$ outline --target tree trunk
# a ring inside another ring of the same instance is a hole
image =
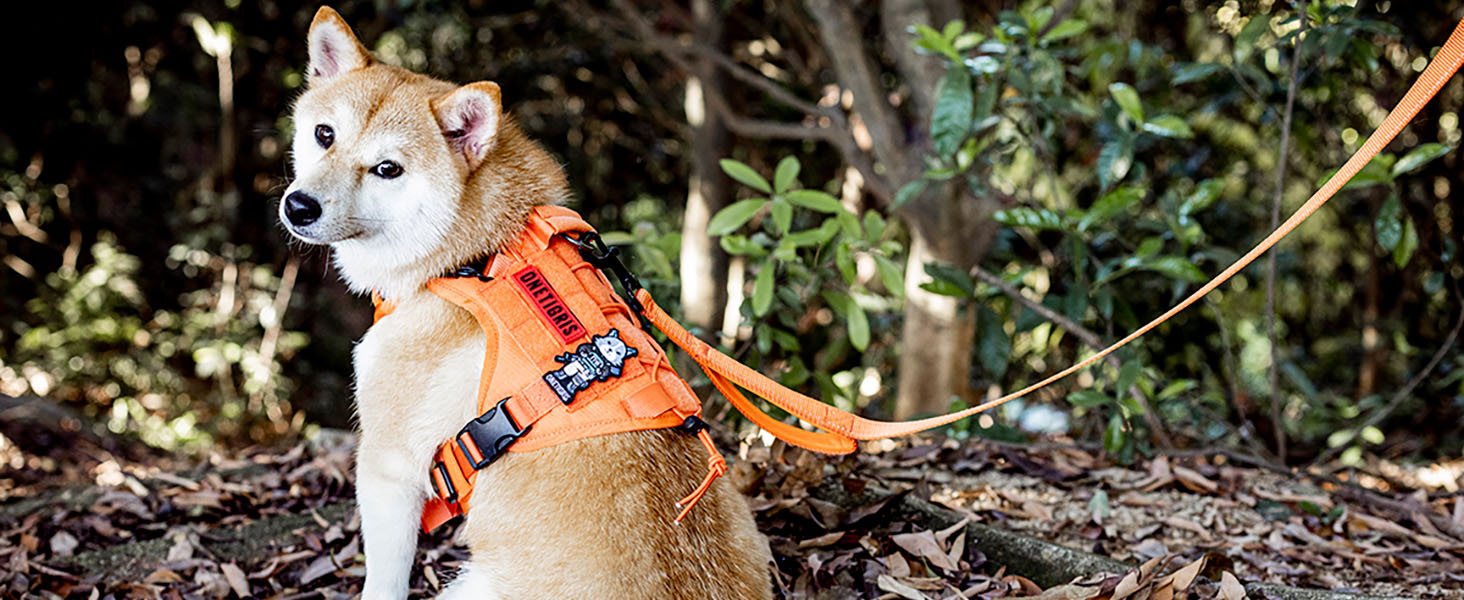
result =
[[[680,253],[681,303],[684,316],[699,334],[709,339],[721,328],[727,297],[725,284],[729,258],[707,231],[709,218],[728,203],[730,189],[720,171],[717,161],[725,155],[728,142],[727,131],[719,112],[708,110],[706,98],[725,94],[723,77],[715,65],[706,57],[697,57],[686,85],[685,109],[687,120],[691,127],[691,174],[682,228],[682,243]],[[692,9],[697,39],[713,47],[719,47],[721,40],[721,18],[711,0],[693,0]]]
[[[932,293],[918,287],[931,279],[925,272],[925,264],[935,262],[953,265],[964,270],[978,263],[993,239],[997,226],[990,216],[997,208],[992,201],[963,195],[947,185],[913,202],[907,216],[912,235],[906,274],[905,314],[901,340],[898,390],[894,417],[901,419],[949,411],[952,400],[973,401],[980,395],[969,385],[975,337],[974,310],[960,310],[959,299]]]

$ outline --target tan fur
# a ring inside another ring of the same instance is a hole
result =
[[[295,105],[297,180],[289,187],[319,197],[325,213],[317,225],[289,229],[307,242],[331,244],[344,277],[357,291],[379,290],[396,302],[397,310],[370,329],[355,351],[361,440],[357,469],[367,560],[366,597],[403,597],[433,450],[476,414],[476,392],[485,339],[470,315],[424,290],[425,281],[513,240],[532,206],[560,202],[568,195],[560,166],[499,110],[490,138],[476,148],[446,134],[457,93],[485,94],[498,109],[497,86],[484,82],[461,87],[372,61],[336,12],[323,7],[312,24],[310,88]],[[673,524],[676,502],[706,475],[705,452],[694,439],[671,431],[607,435],[525,453],[509,453],[480,473],[467,519],[458,534],[473,553],[465,574],[443,596],[487,598],[770,598],[767,543],[756,529],[744,499],[721,479],[681,525]],[[368,169],[388,158],[404,165],[406,176],[381,182]],[[314,140],[314,127],[329,122],[337,134],[333,147],[323,153]],[[360,217],[370,211],[393,218]]]

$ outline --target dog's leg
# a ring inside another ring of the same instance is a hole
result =
[[[495,600],[502,597],[496,590],[498,586],[494,581],[483,569],[465,565],[456,577],[452,579],[442,593],[437,596],[437,600]]]
[[[421,481],[427,472],[428,457],[417,458],[407,449],[374,447],[364,440],[357,457],[357,499],[360,512],[367,573],[362,597],[369,600],[407,598],[425,492]]]

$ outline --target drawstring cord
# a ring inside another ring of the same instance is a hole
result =
[[[708,472],[701,483],[688,495],[676,503],[677,507],[681,509],[674,522],[679,524],[703,497],[709,490],[715,479],[724,475],[727,470],[727,462],[715,445],[704,422],[693,415],[687,418],[687,424],[695,423],[698,428],[696,434],[708,453]]]

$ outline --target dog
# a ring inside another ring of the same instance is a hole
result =
[[[438,447],[478,414],[477,393],[485,355],[485,333],[469,313],[425,289],[431,279],[494,253],[518,237],[534,207],[564,203],[570,194],[562,168],[503,112],[499,87],[490,81],[456,85],[375,61],[339,14],[325,6],[317,12],[308,32],[307,89],[293,105],[293,179],[280,202],[279,216],[288,233],[304,243],[331,246],[334,264],[354,292],[379,294],[394,303],[394,311],[367,331],[354,350],[355,396],[360,432],[355,477],[366,559],[365,599],[406,597],[423,507],[432,490],[429,474]],[[706,473],[706,454],[695,438],[675,431],[653,430],[591,437],[527,452],[510,452],[480,471],[470,507],[457,535],[472,557],[440,595],[445,598],[770,598],[768,541],[757,530],[744,498],[720,477],[687,520],[673,524],[676,500]]]

